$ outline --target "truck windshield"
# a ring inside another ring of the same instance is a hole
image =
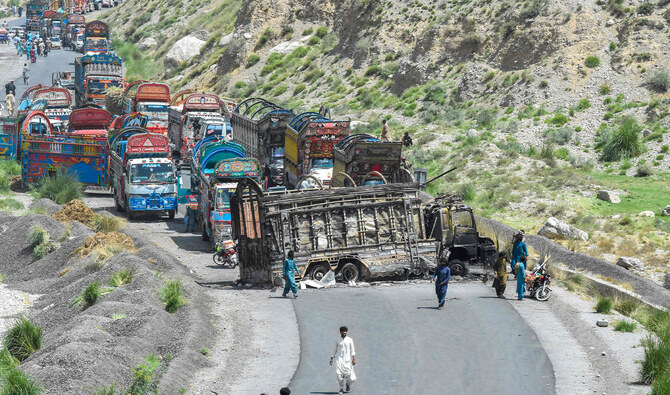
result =
[[[110,87],[121,87],[121,81],[113,79],[89,79],[88,90],[89,94],[99,95],[103,95],[106,93],[106,89]]]
[[[464,211],[454,211],[453,216],[453,221],[455,226],[457,227],[474,229],[474,224],[472,214],[470,211]]]
[[[332,168],[333,166],[333,159],[331,158],[320,158],[316,159],[312,159],[312,168]]]
[[[147,126],[167,127],[169,107],[167,104],[140,104],[139,109],[140,112],[146,114],[148,117],[148,122]]]
[[[226,188],[220,187],[216,189],[216,210],[226,211],[230,209],[230,198],[231,192]]]
[[[226,125],[222,124],[208,124],[205,131],[205,135],[202,137],[215,136],[219,136],[223,135],[223,131]]]
[[[88,38],[87,40],[86,38],[85,49],[87,51],[96,51],[107,52],[108,50],[108,44],[106,39],[102,39]]]
[[[130,182],[133,184],[156,183],[171,183],[175,182],[174,173],[172,164],[166,163],[144,163],[140,164],[135,164],[131,165],[131,169]]]

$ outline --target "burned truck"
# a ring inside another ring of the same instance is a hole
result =
[[[478,236],[474,222],[470,228],[460,227],[461,223],[447,218],[456,210],[455,206],[434,201],[420,189],[418,183],[388,184],[329,189],[315,189],[299,191],[263,192],[253,180],[245,180],[239,183],[232,205],[233,235],[237,238],[241,281],[255,283],[277,283],[281,278],[282,266],[289,250],[294,251],[296,263],[303,278],[319,280],[332,269],[337,277],[345,281],[372,280],[427,275],[434,270],[439,256],[446,256],[455,275],[466,275],[471,264],[488,265],[495,259],[497,251],[492,241]]]

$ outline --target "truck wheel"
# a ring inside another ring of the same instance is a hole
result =
[[[136,217],[134,212],[130,209],[127,198],[125,201],[125,205],[128,216],[129,219],[133,219]]]
[[[174,219],[176,214],[176,210],[168,210],[168,216],[170,220]]]
[[[451,273],[451,275],[466,276],[468,272],[468,268],[465,262],[464,262],[460,260],[453,260],[449,262],[449,266]]]
[[[342,275],[343,280],[347,282],[353,281],[355,282],[359,280],[360,274],[359,268],[354,264],[350,262],[348,263],[347,263],[341,268],[340,272]]]
[[[310,269],[308,276],[313,280],[318,281],[319,281],[323,278],[330,269],[327,265],[323,264],[319,264]]]

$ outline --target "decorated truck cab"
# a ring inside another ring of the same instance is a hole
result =
[[[178,207],[177,196],[177,179],[171,159],[167,136],[151,133],[142,128],[127,128],[110,138],[110,171],[113,194],[117,211],[126,211],[130,219],[142,213],[166,213],[170,219],[174,218]]]
[[[124,113],[140,113],[145,114],[148,118],[146,127],[150,132],[168,135],[168,118],[170,107],[170,91],[167,85],[160,83],[151,83],[143,81],[136,81],[127,85],[124,91],[123,102],[123,107]],[[132,88],[136,87],[136,90]]]

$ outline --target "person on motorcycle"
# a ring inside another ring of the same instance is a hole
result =
[[[5,85],[6,97],[5,101],[7,106],[8,112],[8,116],[12,116],[14,111],[16,86],[14,85],[13,80],[11,80]]]
[[[506,252],[500,252],[496,261],[493,266],[494,272],[494,276],[493,287],[495,288],[497,296],[500,298],[504,298],[504,292],[506,288],[507,276],[507,269]]]

